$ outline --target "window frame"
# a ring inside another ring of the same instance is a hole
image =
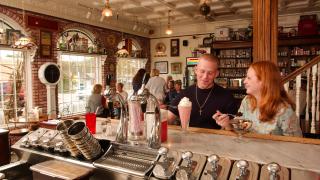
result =
[[[24,71],[24,90],[24,98],[26,102],[25,104],[24,111],[25,111],[24,115],[20,116],[17,115],[17,111],[15,115],[15,119],[16,119],[20,117],[24,117],[28,121],[29,118],[28,117],[29,112],[32,112],[33,106],[33,101],[32,74],[32,64],[33,60],[31,56],[28,55],[30,50],[18,49],[13,48],[9,47],[0,47],[0,50],[10,51],[14,52],[15,51],[21,52],[22,54],[22,60],[23,60],[25,64]],[[17,94],[16,89],[14,93],[15,97],[15,103],[13,109],[17,109]],[[5,119],[0,125],[4,125],[8,126],[11,122],[8,120],[6,123]]]
[[[58,59],[57,63],[60,67],[62,72],[61,81],[63,80],[64,76],[64,70],[62,66],[62,56],[66,55],[70,56],[89,57],[93,57],[96,65],[95,64],[95,69],[94,71],[96,72],[94,80],[95,79],[96,80],[95,83],[97,83],[102,84],[103,76],[103,68],[105,57],[106,56],[94,54],[80,53],[70,52],[62,51],[58,51]],[[74,113],[70,109],[70,104],[66,110],[64,107],[65,102],[59,102],[59,88],[62,88],[63,90],[63,87],[59,87],[60,85],[60,83],[59,82],[57,86],[58,90],[57,93],[58,101],[57,105],[58,104],[57,110],[60,114],[62,118],[63,117],[73,115],[77,115],[85,113],[86,110],[84,108],[83,111],[82,111]],[[68,72],[72,72],[71,66],[68,67]],[[62,92],[62,99],[65,99],[63,98],[64,94],[62,90]],[[72,98],[70,102],[72,105]],[[61,110],[61,104],[63,108]],[[93,86],[95,84],[92,84],[92,88]],[[89,98],[87,97],[86,97],[84,98]]]

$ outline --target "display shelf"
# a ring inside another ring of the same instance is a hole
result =
[[[81,54],[82,55],[92,55],[90,56],[94,55],[92,56],[98,56],[105,55],[107,54],[95,53],[82,52],[78,51],[80,52],[76,51],[72,51],[62,50],[59,50],[58,49],[54,51],[59,52],[60,52],[64,54],[68,54],[77,55]]]
[[[243,86],[243,79],[245,78],[246,74],[248,68],[252,62],[252,41],[223,41],[221,42],[214,42],[213,47],[213,53],[219,58],[220,62],[220,67],[219,76],[216,81],[216,83],[222,86],[230,91],[236,99],[240,102],[242,98],[247,94]]]

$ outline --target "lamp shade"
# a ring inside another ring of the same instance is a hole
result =
[[[102,15],[108,17],[112,16],[113,14],[113,13],[110,7],[105,7],[102,12]]]
[[[210,12],[210,6],[209,6],[205,3],[203,3],[200,7],[200,14],[205,15],[203,16],[207,16]]]
[[[126,47],[123,47],[116,52],[116,57],[124,57],[125,58],[129,56],[129,53],[127,49],[124,48]]]
[[[169,28],[168,28],[165,33],[168,35],[171,35],[172,34],[172,30]]]

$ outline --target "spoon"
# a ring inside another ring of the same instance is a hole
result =
[[[178,107],[179,106],[168,105],[166,106],[172,108],[177,109]]]

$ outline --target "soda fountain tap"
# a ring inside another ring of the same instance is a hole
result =
[[[238,176],[237,177],[238,180],[242,180],[245,179],[245,178],[247,174],[247,169],[249,166],[248,162],[245,160],[239,160],[236,164],[236,165],[239,169],[239,171],[240,171]]]
[[[144,103],[146,105],[145,110],[146,133],[147,143],[150,148],[158,149],[161,145],[161,122],[160,111],[160,107],[159,103],[157,99],[154,95],[150,93],[148,89],[144,88],[142,92],[138,95],[138,99],[139,99],[142,106],[142,111],[144,111],[144,106],[143,108]]]
[[[212,155],[210,155],[207,160],[209,164],[210,163],[212,167],[211,171],[213,172],[211,172],[212,180],[216,180],[218,177],[217,171],[218,169],[218,161],[220,160],[219,156],[218,156],[214,154]]]
[[[274,163],[269,163],[267,166],[267,167],[269,174],[269,179],[272,180],[276,180],[278,176],[278,174],[277,174],[280,170],[281,169],[279,165],[279,164],[272,162]]]
[[[119,125],[118,125],[116,137],[115,141],[119,143],[127,143],[128,137],[128,110],[126,102],[119,93],[116,92],[114,88],[110,88],[109,92],[106,95],[111,105],[111,101],[112,103],[114,99],[117,99],[119,101],[121,110],[120,115]]]

